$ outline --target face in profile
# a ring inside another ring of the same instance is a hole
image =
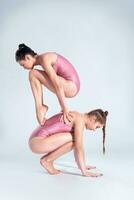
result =
[[[88,118],[86,126],[87,129],[94,131],[98,128],[103,128],[104,125],[102,124],[98,121],[97,121],[95,116],[90,116],[92,117]]]
[[[34,59],[31,55],[27,55],[26,54],[25,59],[19,60],[18,63],[25,69],[29,69],[29,70],[33,68],[34,64]]]

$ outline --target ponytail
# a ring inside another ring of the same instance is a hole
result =
[[[105,124],[102,129],[103,133],[103,156],[105,153]]]
[[[93,110],[87,113],[89,117],[90,116],[92,115],[96,116],[96,121],[99,121],[102,125],[103,123],[102,133],[103,131],[103,156],[105,153],[105,141],[106,131],[105,133],[106,125],[106,121],[108,113],[108,111],[104,111],[101,109],[95,109],[97,110]]]

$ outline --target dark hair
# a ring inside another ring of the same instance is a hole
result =
[[[103,154],[105,154],[105,136],[106,122],[107,117],[108,113],[108,111],[104,111],[101,109],[95,109],[97,110],[93,110],[87,113],[88,116],[94,115],[96,117],[96,121],[97,121],[104,125],[102,129],[103,133]]]
[[[18,45],[18,49],[15,54],[15,57],[16,61],[22,60],[25,59],[25,55],[30,54],[32,56],[34,56],[38,54],[34,52],[31,48],[27,46],[23,43]]]

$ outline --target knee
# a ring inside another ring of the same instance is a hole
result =
[[[33,139],[29,139],[28,144],[28,145],[30,149],[33,153],[39,153],[39,150],[36,143]]]
[[[33,153],[37,153],[37,148],[36,150],[34,143],[33,145],[33,141],[32,143],[30,139],[28,142],[28,145],[30,149]]]
[[[29,81],[33,81],[37,76],[37,70],[35,69],[33,69],[29,71]]]

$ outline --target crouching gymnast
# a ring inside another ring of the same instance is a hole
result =
[[[106,119],[109,111],[105,111],[105,112],[101,109],[97,109],[91,111],[87,113],[80,113],[76,111],[70,111],[69,113],[70,119],[70,123],[66,124],[63,119],[63,112],[61,112],[53,116],[46,120],[43,126],[38,126],[31,134],[28,143],[30,148],[32,152],[39,154],[46,154],[42,156],[40,160],[40,164],[47,170],[49,174],[58,174],[62,171],[55,169],[53,164],[55,160],[64,154],[72,150],[73,148],[74,152],[74,157],[79,169],[80,169],[83,176],[94,177],[102,176],[102,173],[94,173],[87,171],[97,167],[93,166],[86,166],[84,157],[83,138],[83,134],[84,129],[87,129],[95,131],[98,128],[102,128],[103,134],[103,155],[105,152],[105,135]]]

